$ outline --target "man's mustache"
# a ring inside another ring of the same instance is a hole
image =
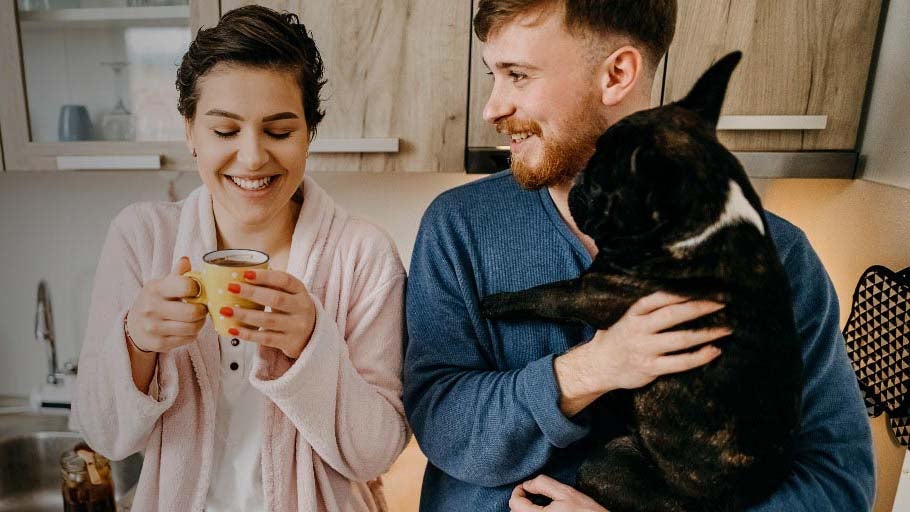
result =
[[[534,135],[541,136],[542,132],[539,124],[531,120],[525,120],[513,119],[509,119],[501,120],[494,125],[498,133],[508,134],[521,133],[528,133]]]

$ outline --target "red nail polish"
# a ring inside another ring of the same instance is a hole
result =
[[[245,270],[243,274],[244,279],[249,280],[254,280],[256,277],[256,272],[252,270]]]
[[[221,310],[219,311],[222,316],[228,317],[232,317],[234,314],[233,308],[225,306],[219,309]]]
[[[240,292],[240,285],[236,283],[230,283],[227,287],[228,291],[235,294]]]
[[[238,336],[239,335],[239,331],[237,328],[233,328],[233,327],[228,329],[228,333],[234,336]]]

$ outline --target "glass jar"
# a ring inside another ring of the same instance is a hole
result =
[[[116,512],[113,484],[108,460],[101,455],[96,453],[83,443],[71,450],[64,453],[61,457],[61,468],[63,480],[62,491],[64,506],[64,512]]]

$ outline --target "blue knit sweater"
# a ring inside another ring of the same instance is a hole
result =
[[[407,300],[408,345],[405,362],[404,408],[419,444],[428,459],[421,498],[421,512],[506,511],[513,486],[542,472],[571,485],[589,447],[585,439],[591,428],[584,412],[568,420],[558,408],[559,393],[552,366],[553,358],[594,335],[591,328],[535,321],[505,322],[484,320],[479,313],[479,298],[495,292],[520,290],[548,282],[577,277],[592,260],[562,220],[546,189],[534,192],[520,189],[508,170],[449,191],[436,198],[423,217],[410,267]],[[806,376],[798,457],[789,481],[756,511],[861,511],[870,509],[875,488],[870,431],[860,393],[838,328],[838,305],[833,287],[803,232],[778,217],[768,215],[770,230],[792,284],[797,325],[805,343],[803,349]]]

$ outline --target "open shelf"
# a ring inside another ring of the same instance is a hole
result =
[[[49,10],[21,11],[19,17],[22,29],[72,28],[83,28],[149,25],[188,24],[190,16],[189,6],[185,5],[171,6],[130,7],[104,8],[84,8]]]

